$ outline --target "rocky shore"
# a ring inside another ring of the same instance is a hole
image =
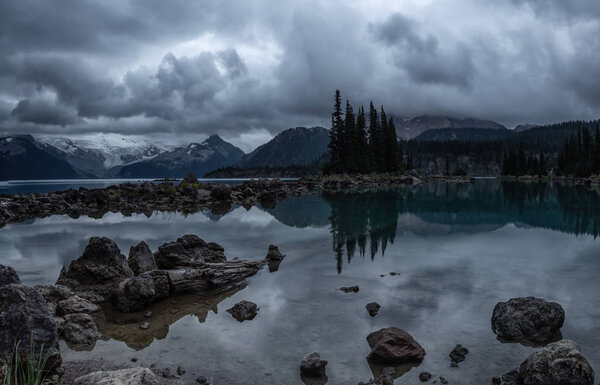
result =
[[[109,212],[120,212],[127,216],[136,213],[150,215],[155,211],[168,211],[190,213],[207,209],[216,214],[227,213],[234,204],[249,208],[257,204],[270,208],[275,206],[277,201],[290,196],[299,196],[312,192],[340,190],[359,186],[365,188],[393,185],[408,185],[420,183],[420,179],[410,176],[387,176],[383,177],[359,176],[348,177],[311,178],[289,181],[260,179],[247,181],[238,185],[229,185],[213,183],[206,184],[200,183],[193,175],[189,175],[185,180],[177,185],[172,182],[155,184],[148,182],[141,184],[126,183],[97,189],[79,188],[45,194],[18,194],[12,195],[0,194],[0,227],[12,222],[16,222],[55,215],[67,215],[75,219],[83,215],[99,219]]]

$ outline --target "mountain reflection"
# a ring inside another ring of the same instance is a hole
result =
[[[267,210],[281,222],[289,226],[300,227],[329,225],[332,236],[332,244],[337,260],[337,268],[340,273],[345,258],[349,264],[355,255],[374,257],[378,254],[384,255],[387,245],[393,243],[397,233],[402,232],[431,235],[442,230],[434,225],[443,225],[444,233],[473,233],[490,231],[511,223],[521,227],[537,227],[579,235],[583,234],[597,237],[600,233],[600,195],[598,191],[582,187],[542,182],[518,182],[494,180],[481,180],[474,183],[457,184],[441,183],[430,183],[400,188],[382,188],[366,191],[349,191],[323,194],[320,198],[316,196],[289,198],[273,209]],[[415,216],[421,221],[400,220],[406,213]]]

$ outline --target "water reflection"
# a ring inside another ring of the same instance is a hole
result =
[[[378,253],[384,256],[387,245],[393,243],[398,231],[425,234],[436,230],[431,224],[447,225],[436,229],[449,234],[488,231],[501,227],[509,223],[550,229],[577,235],[585,234],[597,237],[600,233],[600,195],[597,191],[579,187],[570,187],[559,184],[510,182],[493,180],[469,184],[427,184],[416,187],[398,188],[383,188],[370,191],[323,194],[323,201],[330,205],[330,210],[323,210],[314,224],[322,223],[323,216],[329,214],[330,229],[332,236],[332,244],[336,257],[338,273],[342,271],[344,256],[349,264],[356,253],[363,257],[367,253],[373,260]],[[289,224],[294,215],[285,211],[285,220]],[[415,221],[409,214],[413,215],[425,222]],[[279,212],[271,211],[274,216],[278,217]],[[304,216],[301,224],[306,225]]]

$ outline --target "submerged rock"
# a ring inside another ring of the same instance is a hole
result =
[[[119,249],[113,241],[105,237],[92,237],[82,255],[77,259],[72,261],[68,269],[63,269],[56,283],[67,286],[76,291],[89,291],[97,293],[103,296],[111,296],[117,288],[120,282],[127,278],[135,276],[127,263],[125,256],[121,254]]]
[[[229,312],[237,321],[242,322],[246,320],[251,320],[255,318],[259,309],[255,303],[248,301],[244,300],[236,304],[231,308],[225,311]]]
[[[154,256],[149,247],[143,240],[139,244],[130,248],[129,257],[127,261],[129,266],[135,275],[139,275],[145,272],[158,269],[155,262]]]
[[[378,314],[378,312],[381,307],[378,303],[374,302],[370,303],[369,302],[366,306],[367,311],[371,317],[373,317]]]
[[[56,324],[48,309],[46,302],[40,293],[32,287],[19,284],[0,285],[0,363],[8,363],[16,346],[21,357],[28,357],[29,347],[32,343],[36,350],[34,359],[38,361],[47,357],[45,368],[51,372],[57,370],[61,365],[62,361],[58,344],[58,334]]]
[[[12,267],[3,265],[0,265],[0,286],[4,285],[13,284],[20,284],[21,282],[16,272]]]
[[[300,366],[300,372],[306,376],[313,377],[321,377],[326,375],[326,366],[328,363],[328,361],[320,359],[320,353],[315,352],[306,355],[302,360]]]
[[[131,368],[112,371],[99,371],[77,378],[74,383],[76,385],[89,385],[93,384],[100,385],[161,385],[157,377],[150,369],[144,368]]]
[[[380,374],[374,378],[370,379],[367,383],[363,382],[360,382],[359,385],[394,385],[395,369],[391,367],[387,367],[382,370],[381,374]]]
[[[451,360],[452,366],[457,366],[458,364],[466,359],[466,355],[470,352],[469,351],[466,347],[464,347],[458,343],[449,354],[449,356]]]
[[[417,362],[421,362],[425,355],[425,351],[422,347],[410,334],[403,330],[395,327],[388,327],[372,333],[366,338],[372,350],[367,358],[371,361],[384,364],[399,364]]]
[[[492,329],[499,339],[507,341],[531,341],[541,343],[553,341],[561,338],[560,328],[562,327],[565,319],[565,313],[562,307],[558,303],[552,302],[548,302],[543,299],[532,297],[525,297],[523,298],[513,298],[506,302],[500,302],[495,306],[492,317]]]
[[[340,287],[339,290],[345,292],[343,293],[348,293],[352,292],[355,293],[359,292],[359,286],[352,286],[348,287]]]
[[[519,369],[515,369],[499,377],[494,377],[492,380],[492,384],[495,385],[520,385],[519,374]]]

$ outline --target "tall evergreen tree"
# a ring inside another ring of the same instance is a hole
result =
[[[387,131],[385,136],[386,152],[386,170],[389,172],[394,172],[398,170],[398,144],[395,125],[393,118],[390,118],[387,125]]]
[[[381,163],[381,153],[379,150],[381,146],[381,140],[379,122],[377,110],[375,108],[371,100],[369,108],[369,141],[370,169],[377,172]]]
[[[347,99],[344,127],[345,125],[344,136],[344,140],[342,140],[341,157],[342,166],[344,167],[346,171],[354,173],[358,171],[359,165],[357,164],[359,149],[358,141],[359,141],[355,118],[353,111],[354,110]]]
[[[341,95],[339,90],[336,90],[335,95],[334,110],[332,114],[329,146],[330,150],[330,156],[329,171],[334,173],[340,171],[341,161],[340,134],[342,134],[344,123],[341,106]]]
[[[364,110],[364,106],[360,106],[359,112],[357,116],[356,127],[358,138],[358,144],[359,148],[358,157],[359,158],[358,165],[358,172],[371,172],[370,164],[370,160],[368,139],[368,135],[366,125],[366,118]]]

